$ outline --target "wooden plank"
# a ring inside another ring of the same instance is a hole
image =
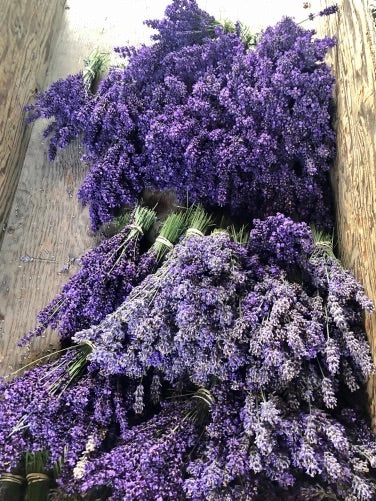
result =
[[[342,0],[339,4],[339,14],[322,19],[320,33],[338,37],[337,47],[331,51],[328,62],[332,65],[337,82],[335,94],[337,105],[337,118],[336,122],[338,149],[332,180],[335,193],[339,251],[344,264],[352,270],[357,278],[364,286],[369,297],[376,303],[376,144],[375,140],[376,126],[376,44],[375,29],[366,0]],[[365,323],[373,354],[376,362],[376,313],[366,316]],[[376,377],[372,377],[368,384],[371,415],[376,425]],[[331,0],[322,0],[322,8],[332,4]]]
[[[56,32],[61,20],[65,0],[0,0],[0,246],[14,194],[16,189],[31,130],[26,128],[23,117],[23,108],[29,102],[35,91],[41,89],[46,75],[48,57],[53,40],[53,36]]]

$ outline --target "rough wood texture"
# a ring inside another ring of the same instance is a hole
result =
[[[339,249],[343,263],[353,271],[358,279],[365,287],[367,294],[376,303],[376,144],[375,140],[376,126],[376,44],[375,29],[366,0],[342,0],[339,4],[339,14],[322,19],[321,34],[335,35],[338,39],[337,47],[332,50],[329,60],[337,80],[336,90],[337,110],[337,130],[338,152],[332,179],[336,198],[336,209]],[[366,328],[376,362],[376,314],[366,315]],[[372,377],[368,385],[371,414],[376,425],[376,377]],[[332,5],[332,1],[322,1],[322,7]]]
[[[31,131],[25,127],[23,116],[23,107],[29,102],[35,91],[41,89],[46,75],[47,65],[52,39],[60,23],[65,0],[0,0],[0,247],[3,234],[20,173]]]

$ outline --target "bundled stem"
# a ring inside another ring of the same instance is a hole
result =
[[[92,91],[93,84],[100,74],[103,72],[107,65],[109,60],[109,56],[108,53],[100,52],[98,50],[94,50],[85,61],[85,66],[83,72],[83,79],[86,90],[88,92]]]
[[[27,452],[25,458],[25,465],[27,484],[27,488],[25,501],[48,501],[49,495],[50,482],[51,480],[45,469],[48,458],[46,451],[39,451],[33,454]]]

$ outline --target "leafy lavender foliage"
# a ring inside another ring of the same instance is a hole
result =
[[[207,207],[220,207],[232,215],[248,218],[271,215],[278,211],[325,227],[332,224],[328,171],[334,157],[334,132],[330,124],[330,111],[333,82],[329,67],[323,62],[326,52],[335,43],[331,38],[315,39],[312,31],[307,31],[288,18],[265,30],[254,50],[246,51],[239,32],[228,33],[216,24],[214,19],[199,8],[194,0],[173,0],[161,21],[147,21],[148,25],[157,30],[152,45],[139,48],[125,47],[116,50],[129,60],[125,67],[113,67],[101,84],[96,95],[77,102],[81,95],[78,91],[70,98],[72,76],[48,90],[39,106],[45,116],[55,116],[56,137],[62,127],[60,147],[67,143],[65,123],[69,123],[69,138],[81,131],[90,170],[78,194],[82,202],[89,205],[92,227],[96,230],[101,223],[108,222],[119,207],[134,204],[146,187],[160,190],[175,189],[179,202],[200,202]]]

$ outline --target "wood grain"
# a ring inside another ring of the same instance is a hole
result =
[[[23,109],[36,91],[41,89],[46,75],[48,58],[54,35],[59,27],[63,11],[65,0],[0,0],[0,247],[2,240],[7,219],[19,177],[31,131],[24,126]]]
[[[337,105],[337,118],[336,123],[338,150],[332,178],[335,193],[339,251],[344,265],[351,269],[359,281],[363,284],[368,295],[376,304],[376,144],[375,140],[376,128],[376,44],[375,29],[366,0],[342,0],[339,4],[339,14],[322,19],[320,33],[338,37],[338,42],[328,58],[337,80],[335,94]],[[376,314],[366,315],[365,323],[374,358],[376,362]],[[368,387],[371,415],[376,426],[376,377],[372,377],[368,383]],[[322,0],[322,7],[332,5],[331,1]]]

